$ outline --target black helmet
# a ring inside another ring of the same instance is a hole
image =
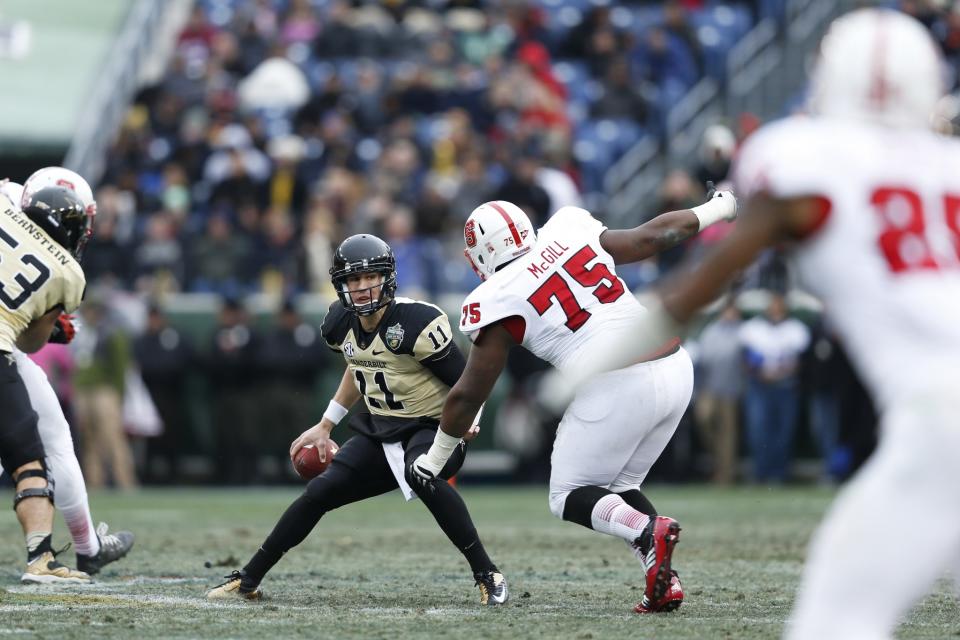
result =
[[[337,248],[330,272],[333,285],[343,305],[361,316],[370,315],[386,305],[393,299],[396,288],[396,261],[392,250],[388,244],[376,236],[365,234],[359,234],[347,238]],[[347,277],[368,272],[381,273],[383,277],[379,298],[359,307],[354,304],[346,286]]]
[[[72,190],[62,187],[46,187],[34,193],[22,209],[23,213],[50,235],[53,239],[66,249],[79,260],[90,229],[90,219],[81,200]]]

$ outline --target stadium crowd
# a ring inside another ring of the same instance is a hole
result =
[[[94,300],[83,313],[92,338],[40,357],[48,372],[75,372],[57,377],[62,402],[76,412],[100,410],[112,428],[80,435],[89,485],[181,480],[183,453],[222,451],[207,479],[228,482],[270,480],[241,467],[239,459],[276,451],[281,470],[288,438],[317,417],[313,391],[331,360],[314,325],[297,314],[296,297],[310,292],[333,298],[328,274],[334,245],[351,233],[374,232],[390,243],[397,257],[399,295],[430,299],[465,293],[476,281],[462,257],[462,222],[475,206],[494,198],[523,206],[537,226],[561,205],[590,203],[601,190],[604,173],[628,147],[645,136],[660,137],[667,108],[705,73],[722,79],[724,53],[757,19],[782,16],[783,2],[734,3],[673,0],[664,3],[504,2],[456,1],[393,2],[200,0],[180,35],[165,77],[139,94],[108,153],[108,168],[96,192],[99,210],[84,265]],[[823,458],[822,478],[842,479],[870,453],[873,433],[873,411],[831,332],[812,316],[784,333],[782,300],[776,293],[766,311],[745,323],[732,303],[693,345],[701,371],[696,402],[658,471],[665,477],[776,482],[787,480],[798,426],[810,426],[800,444]],[[706,180],[723,181],[738,143],[760,123],[745,113],[733,129],[717,124],[705,133],[698,167],[678,168],[664,180],[658,201],[634,221],[699,202]],[[498,441],[529,461],[523,472],[536,478],[548,461],[542,445],[556,422],[540,417],[533,400],[541,363],[518,352],[509,366],[514,385],[501,410],[504,431],[522,422],[533,436]],[[208,341],[194,340],[170,324],[162,309],[166,294],[213,293],[223,300],[216,330]],[[132,364],[137,364],[165,429],[133,430],[147,442],[132,457],[123,431]],[[900,7],[927,24],[956,66],[958,10],[942,10],[935,2],[903,1]],[[703,238],[622,274],[634,289],[648,285],[711,237]],[[241,301],[253,293],[285,301],[266,331],[252,324]],[[752,281],[781,293],[790,287],[774,255],[754,272]],[[741,433],[746,453],[777,448],[767,467],[740,468]],[[115,313],[116,301],[151,306],[133,314]],[[267,419],[290,423],[289,432],[261,427]],[[197,434],[196,424],[205,420],[213,426],[208,435]]]

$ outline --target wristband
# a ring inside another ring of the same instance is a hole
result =
[[[438,429],[433,443],[426,454],[428,461],[432,468],[437,470],[437,474],[445,466],[448,459],[460,442],[462,438],[451,436],[440,429]]]
[[[331,399],[322,417],[329,420],[336,426],[348,413],[348,409],[340,404],[335,400]]]
[[[724,220],[731,219],[730,207],[733,206],[733,213],[736,213],[736,202],[731,193],[727,192],[721,192],[725,195],[717,195],[713,197],[705,203],[690,209],[697,217],[699,221],[699,232],[717,222]]]

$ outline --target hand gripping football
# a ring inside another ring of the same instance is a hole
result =
[[[296,454],[294,460],[294,468],[297,474],[302,478],[306,480],[312,479],[322,473],[327,468],[338,451],[339,447],[333,440],[328,439],[326,443],[326,461],[320,462],[319,450],[313,445],[307,445],[301,448]]]

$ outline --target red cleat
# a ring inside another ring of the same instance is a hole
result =
[[[636,604],[633,611],[639,614],[660,613],[670,612],[676,610],[682,604],[684,596],[681,582],[676,571],[671,570],[671,581],[665,597],[659,602],[651,606],[645,605],[645,600]]]
[[[646,569],[646,587],[643,599],[640,605],[658,612],[665,601],[672,585],[671,558],[674,547],[679,539],[679,533],[681,529],[677,521],[667,517],[659,516],[652,520],[649,526],[649,533],[645,532],[642,540],[647,546],[643,563]],[[640,544],[640,539],[634,544]]]

